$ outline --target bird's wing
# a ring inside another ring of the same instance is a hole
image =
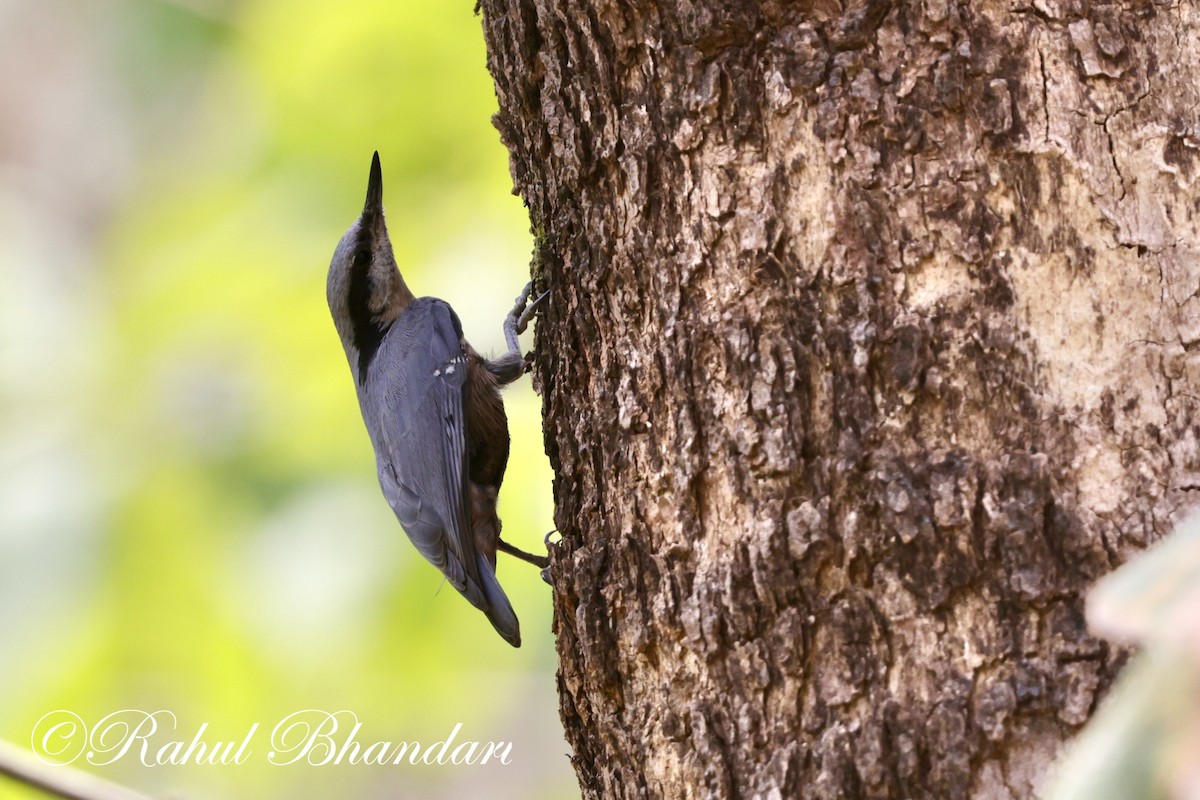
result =
[[[367,390],[380,416],[377,448],[379,475],[383,491],[410,539],[426,559],[443,572],[449,582],[474,605],[484,611],[500,633],[513,644],[520,642],[516,617],[495,578],[491,565],[477,552],[467,503],[469,498],[464,390],[469,370],[459,322],[451,308],[442,301],[424,298],[415,301],[385,335]]]

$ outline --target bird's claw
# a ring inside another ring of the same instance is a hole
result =
[[[539,572],[541,577],[548,585],[553,585],[550,575],[551,566],[548,566]],[[544,544],[548,552],[553,544],[550,540],[551,536],[558,533],[557,529],[553,529],[544,536]]]
[[[529,281],[518,296],[512,309],[504,321],[503,328],[508,349],[512,353],[520,353],[519,334],[524,332],[536,311],[549,294],[549,290],[530,303],[529,297],[533,290],[533,284]]]
[[[528,282],[515,300],[514,304],[506,320],[506,327],[514,331],[518,334],[523,333],[536,312],[548,296],[550,291],[543,292],[530,303],[529,298],[533,290],[533,282]]]
[[[517,333],[523,333],[536,312],[549,295],[549,289],[540,295],[525,307],[523,311],[517,319],[516,327]],[[527,297],[532,285],[530,283],[522,294],[523,297]]]
[[[524,287],[515,300],[514,305],[507,317],[511,320],[518,320],[522,315],[527,306],[529,296],[532,292],[532,281],[529,281]]]

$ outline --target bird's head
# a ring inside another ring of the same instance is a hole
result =
[[[330,265],[327,281],[327,299],[334,322],[356,377],[360,381],[365,378],[367,367],[386,330],[414,299],[398,269],[387,231],[382,200],[382,177],[379,156],[376,151],[372,160],[363,212],[339,241]]]

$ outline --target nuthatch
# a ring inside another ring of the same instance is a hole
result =
[[[517,337],[544,296],[527,306],[531,285],[527,285],[503,325],[509,352],[493,360],[483,359],[465,340],[458,316],[445,301],[430,297],[414,298],[397,267],[384,220],[379,153],[373,157],[363,213],[338,243],[328,273],[327,300],[354,379],[362,415],[375,451],[379,480],[384,494],[412,543],[464,597],[485,613],[500,635],[515,647],[520,645],[519,622],[495,574],[497,549],[545,568],[549,559],[528,554],[501,540],[496,500],[509,457],[510,438],[499,388],[520,378],[525,368]]]

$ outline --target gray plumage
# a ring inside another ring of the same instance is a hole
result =
[[[429,562],[443,572],[450,584],[487,615],[498,632],[516,647],[520,641],[518,622],[509,601],[495,578],[494,567],[476,548],[468,505],[464,396],[468,370],[460,323],[450,306],[441,300],[426,297],[415,300],[385,334],[360,401],[375,450],[380,483],[387,499],[413,544]]]
[[[464,339],[460,321],[447,302],[431,297],[414,298],[397,268],[384,221],[379,154],[374,155],[363,213],[339,242],[330,266],[326,292],[329,306],[354,378],[362,415],[376,454],[378,477],[385,496],[414,546],[464,597],[485,614],[502,637],[516,647],[520,644],[519,622],[495,575],[496,551],[500,548],[543,566],[548,560],[522,553],[501,541],[495,502],[508,458],[509,436],[498,389],[524,372],[516,338],[528,315],[517,316],[525,306],[528,287],[505,326],[511,351],[493,361],[483,360]]]

